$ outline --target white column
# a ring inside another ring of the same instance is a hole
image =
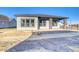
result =
[[[38,18],[39,17],[35,18],[35,26],[36,30],[39,30]]]
[[[67,27],[67,19],[64,19],[64,29],[68,28]]]
[[[52,29],[52,18],[50,18],[49,21],[49,29]]]
[[[17,30],[20,30],[21,26],[21,19],[18,17],[16,17],[17,26]]]
[[[49,28],[49,20],[46,20],[46,26],[48,30]]]

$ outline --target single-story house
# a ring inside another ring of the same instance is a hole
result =
[[[58,16],[49,15],[43,14],[18,14],[14,15],[16,16],[17,27],[16,25],[18,31],[19,30],[32,30],[33,31],[34,30],[39,31],[37,30],[41,30],[45,29],[43,30],[50,29],[48,30],[56,28],[59,29],[60,27],[59,23],[60,23],[61,20],[63,20],[63,29],[66,29],[67,23],[67,21],[68,17]]]

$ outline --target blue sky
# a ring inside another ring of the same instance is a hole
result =
[[[18,14],[45,14],[54,15],[58,16],[56,15],[61,16],[68,16],[69,17],[68,22],[70,23],[71,20],[71,23],[79,23],[79,8],[77,7],[0,7],[0,14],[3,14],[13,18],[16,17],[13,15]]]

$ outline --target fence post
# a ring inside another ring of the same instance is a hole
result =
[[[77,30],[79,30],[78,23],[77,25]]]

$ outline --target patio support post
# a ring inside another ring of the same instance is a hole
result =
[[[52,18],[50,18],[49,23],[49,29],[52,29]]]
[[[36,22],[35,23],[37,24],[35,24],[38,32],[39,28],[39,20],[40,19],[36,18]]]
[[[63,28],[66,29],[67,29],[67,19],[62,20],[64,21],[64,25]]]
[[[35,27],[36,25],[36,30],[35,34],[38,35],[40,34],[39,27],[39,18],[36,18]]]

